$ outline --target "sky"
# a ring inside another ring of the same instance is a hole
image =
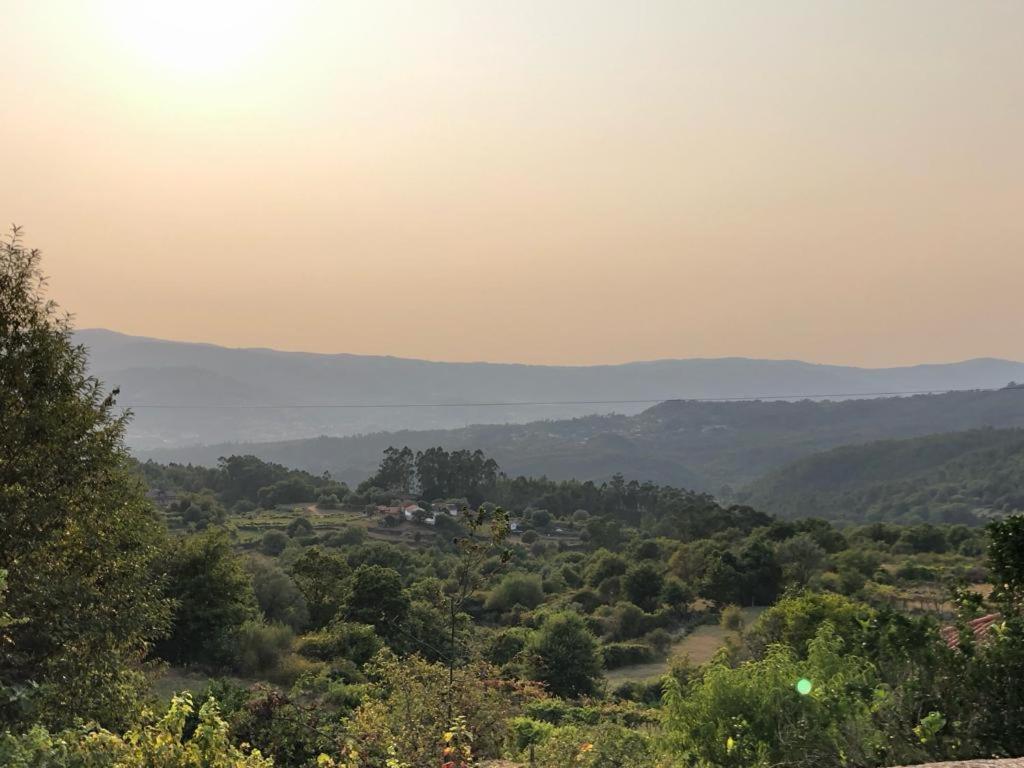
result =
[[[85,327],[228,345],[457,360],[584,364],[662,358],[744,356],[877,366],[995,356],[1024,360],[1024,4],[1016,0],[605,1],[601,0],[274,2],[263,0],[0,0],[5,50],[0,85],[0,220],[22,224],[27,242],[42,249],[52,295]]]

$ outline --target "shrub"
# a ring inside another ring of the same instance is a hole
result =
[[[336,621],[324,629],[302,637],[299,642],[299,653],[309,658],[330,662],[340,659],[349,659],[358,666],[366,664],[380,649],[383,644],[371,625]]]
[[[341,503],[337,495],[333,494],[324,494],[317,497],[316,506],[321,509],[332,510],[340,508]]]
[[[531,609],[541,604],[545,598],[541,578],[534,574],[513,573],[508,575],[493,589],[485,602],[485,609],[491,611],[505,611],[518,604]]]
[[[738,632],[742,630],[744,622],[742,610],[737,605],[728,605],[721,611],[720,620],[720,626],[727,631]]]
[[[509,721],[511,746],[515,753],[522,752],[532,745],[538,744],[549,737],[556,727],[551,723],[522,716],[513,718]]]
[[[648,768],[655,763],[655,752],[652,738],[642,731],[611,723],[606,723],[596,727],[584,727],[572,725],[554,729],[536,749],[536,768],[564,768],[568,766],[580,766],[584,768]]]
[[[797,768],[817,768],[876,764],[889,738],[872,720],[872,707],[883,700],[875,689],[881,684],[871,663],[847,651],[831,622],[823,623],[810,643],[806,661],[801,661],[790,647],[774,644],[763,659],[749,661],[734,668],[723,662],[713,664],[685,691],[673,678],[667,678],[665,702],[668,743],[676,757],[688,764],[759,768],[780,764]],[[809,696],[795,690],[795,682],[804,678],[813,682]]]
[[[284,623],[297,632],[302,631],[308,622],[309,616],[306,601],[295,582],[281,569],[273,563],[253,558],[246,564],[252,577],[253,589],[258,606],[266,622],[271,623]]]
[[[289,539],[288,534],[276,529],[265,532],[261,540],[260,548],[263,553],[273,557],[280,555],[288,545]]]
[[[602,653],[605,669],[616,669],[620,667],[650,662],[654,660],[655,654],[653,650],[648,644],[639,642],[619,642],[605,644],[602,649]]]
[[[237,631],[235,639],[235,669],[243,674],[265,673],[277,668],[283,656],[289,652],[294,638],[294,633],[290,628],[282,624],[266,624],[256,621],[248,621]]]
[[[322,543],[327,546],[336,548],[346,546],[352,546],[361,544],[365,542],[367,535],[365,529],[355,526],[342,526],[339,530],[328,533],[322,536]]]
[[[19,736],[6,733],[0,736],[0,762],[3,766],[62,768],[85,766],[128,768],[215,766],[219,768],[271,768],[272,762],[263,758],[257,749],[247,755],[232,744],[228,725],[220,715],[215,701],[211,698],[195,712],[191,696],[186,693],[174,697],[166,714],[159,719],[120,736],[105,730],[75,730],[53,735],[38,726]],[[198,721],[194,728],[187,727],[194,716]]]
[[[566,612],[549,616],[540,629],[532,634],[526,648],[530,673],[534,679],[543,683],[557,696],[572,697],[592,694],[596,688],[596,682],[600,675],[601,660],[596,641],[579,615]]]
[[[292,538],[306,536],[313,534],[314,529],[310,521],[306,518],[301,516],[293,519],[288,525],[286,529],[287,535]]]

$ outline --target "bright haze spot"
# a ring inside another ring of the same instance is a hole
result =
[[[232,70],[246,65],[265,52],[288,13],[289,4],[264,0],[109,0],[104,7],[110,28],[121,43],[142,60],[161,68],[182,74],[205,75]]]

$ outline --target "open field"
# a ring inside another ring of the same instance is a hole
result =
[[[723,646],[729,637],[735,637],[737,633],[729,632],[716,623],[701,625],[686,635],[676,640],[666,658],[659,661],[622,667],[605,673],[608,684],[613,687],[625,682],[653,680],[667,673],[672,658],[686,654],[693,664],[704,664],[711,660],[717,650]],[[744,626],[749,626],[765,609],[761,607],[748,607],[743,609]]]

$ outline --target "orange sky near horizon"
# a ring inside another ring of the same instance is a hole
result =
[[[676,357],[748,356],[863,365],[889,365],[993,356],[1024,360],[1024,2],[790,0],[755,4],[738,0],[373,2],[0,0],[6,44],[0,98],[0,219],[24,225],[27,243],[42,249],[53,296],[86,327],[229,345],[457,360],[579,364]]]

